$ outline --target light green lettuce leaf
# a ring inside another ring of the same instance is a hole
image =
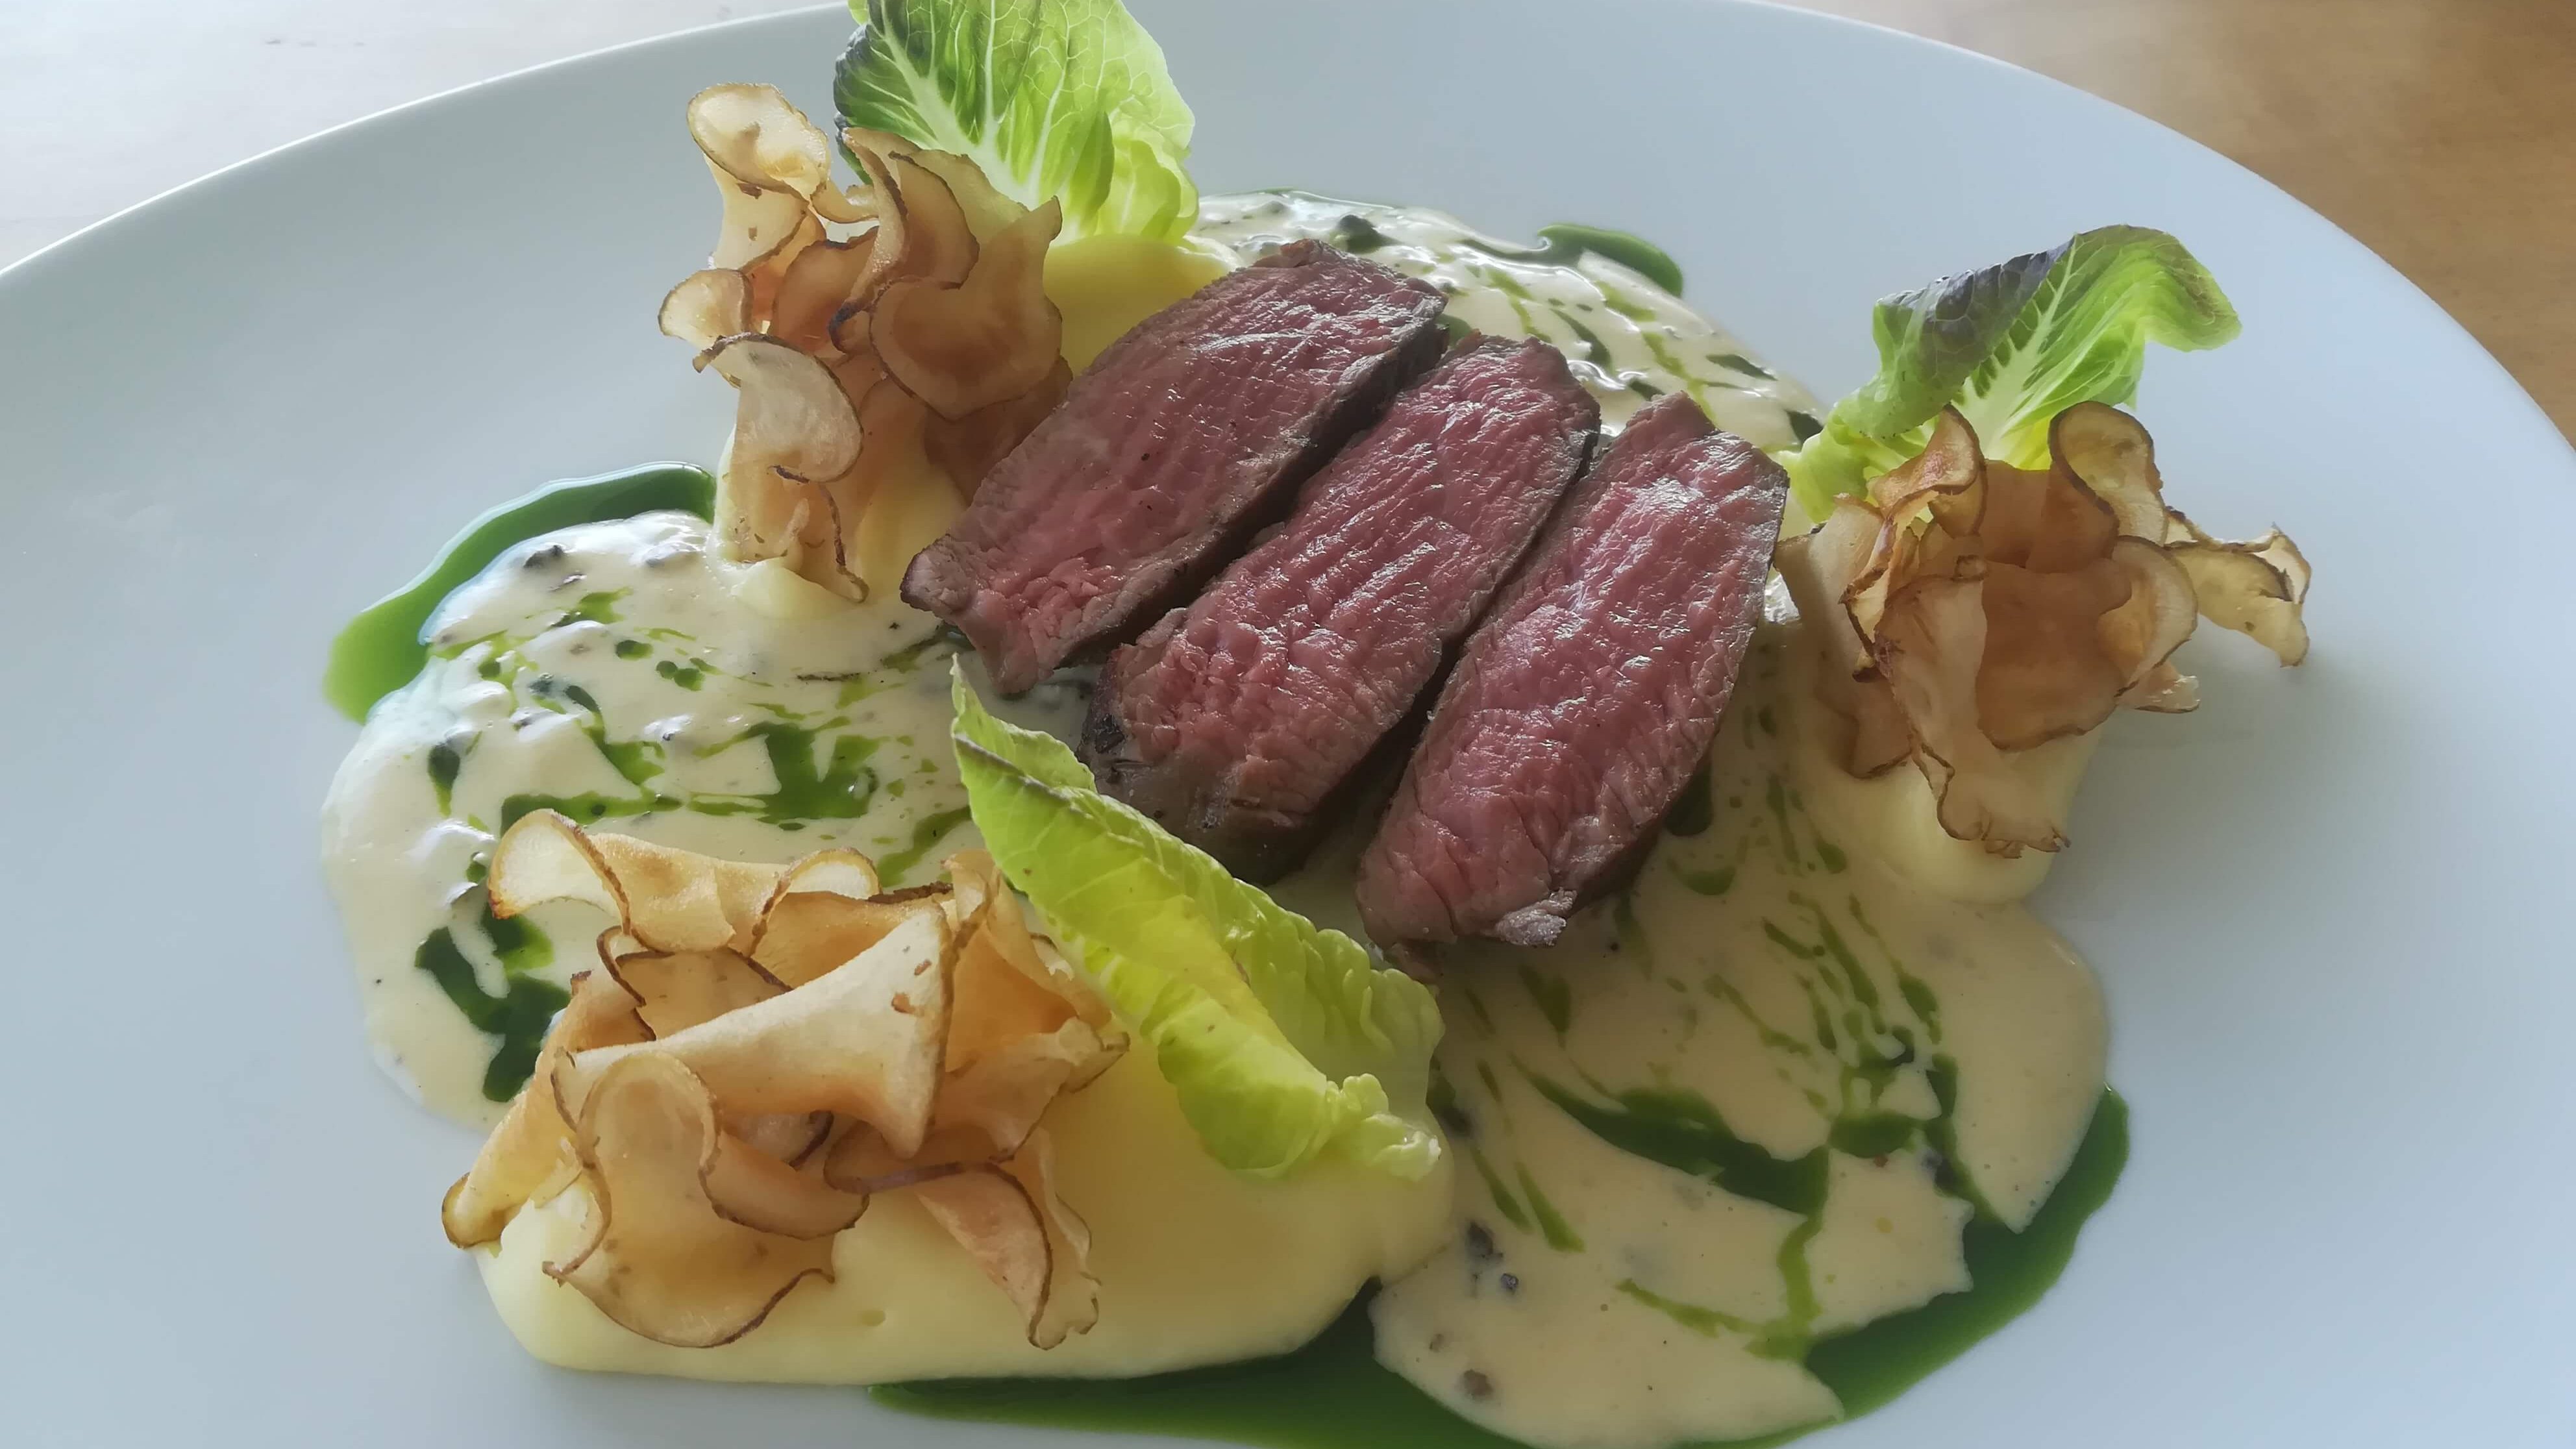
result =
[[[1806,513],[1820,519],[1836,494],[1860,492],[1870,480],[1920,451],[1932,420],[1944,406],[1955,405],[1974,427],[1988,455],[2024,468],[2046,466],[2048,422],[2065,407],[2086,400],[2124,406],[2134,400],[2149,341],[2184,350],[2218,346],[2238,335],[2239,319],[2211,274],[2172,235],[2151,229],[2115,225],[2082,233],[2058,247],[1946,278],[1878,302],[1872,322],[1881,365],[1876,377],[1835,405],[1820,433],[1783,455]]]
[[[1103,232],[1178,241],[1195,221],[1198,194],[1186,168],[1194,118],[1170,80],[1161,49],[1116,0],[851,0],[862,27],[835,68],[834,96],[841,123],[891,132],[930,149],[958,152],[974,159],[999,189],[1028,205],[1061,198],[1066,239]]]
[[[1007,879],[1027,896],[1120,1015],[1156,1051],[1158,1064],[1210,1154],[1230,1168],[1255,1176],[1280,1177],[1321,1159],[1349,1160],[1410,1180],[1428,1173],[1443,1150],[1426,1106],[1431,1058],[1442,1027],[1429,989],[1397,972],[1375,969],[1366,950],[1345,934],[1315,927],[1126,805],[1096,792],[1091,775],[1059,740],[994,719],[960,674],[954,685],[954,744],[975,822]]]

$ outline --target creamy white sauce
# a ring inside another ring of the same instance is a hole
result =
[[[1464,1416],[1533,1445],[1625,1449],[1747,1437],[1835,1416],[1840,1405],[1797,1361],[1795,1344],[1969,1287],[1960,1241],[1976,1193],[2012,1228],[2025,1225],[2071,1160],[2102,1090],[2106,1028],[2097,983],[2065,943],[2018,906],[1969,905],[1923,889],[1903,830],[1874,840],[1841,835],[1812,810],[1783,740],[1783,656],[1807,647],[1792,629],[1770,625],[1756,647],[1713,756],[1714,825],[1703,834],[1662,840],[1627,895],[1581,915],[1554,949],[1465,951],[1443,981],[1442,1074],[1455,1094],[1459,1239],[1376,1302],[1379,1358]],[[1619,1123],[1620,1093],[1661,1093],[1745,1143],[1770,1175],[1716,1181],[1614,1147],[1543,1092],[1541,1082]],[[1950,1145],[1965,1183],[1941,1175],[1932,1124],[1944,1117],[1935,1076],[1955,1073]],[[1898,1140],[1862,1156],[1827,1145],[1839,1121],[1856,1147],[1874,1123]]]
[[[1437,210],[1357,203],[1288,190],[1204,197],[1196,236],[1227,247],[1246,258],[1290,239],[1311,238],[1330,242],[1397,271],[1431,281],[1449,296],[1448,315],[1493,336],[1545,338],[1566,353],[1575,374],[1601,402],[1605,424],[1614,429],[1654,396],[1687,389],[1717,425],[1768,449],[1798,442],[1797,417],[1812,431],[1819,410],[1807,392],[1752,357],[1742,343],[1628,266],[1587,251],[1566,266],[1513,258],[1509,253],[1532,250],[1486,235]]]
[[[472,965],[481,993],[500,995],[512,976],[488,941],[474,874],[517,797],[545,797],[582,821],[667,844],[733,858],[781,862],[827,846],[850,845],[893,865],[893,883],[936,876],[941,857],[974,841],[949,749],[946,650],[927,646],[937,622],[891,599],[859,606],[803,598],[772,568],[745,569],[714,559],[703,520],[672,512],[566,529],[516,546],[448,599],[429,624],[434,657],[419,679],[377,705],[336,777],[324,807],[324,864],[350,940],[371,1039],[386,1070],[430,1107],[467,1122],[491,1123],[504,1107],[483,1089],[497,1038],[477,1029],[417,958],[441,929]],[[549,945],[514,964],[555,985],[591,965],[598,921],[577,906],[535,912],[533,924]],[[456,762],[452,786],[442,801],[432,764],[442,748]],[[778,760],[807,778],[782,783]]]

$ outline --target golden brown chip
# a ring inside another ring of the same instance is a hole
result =
[[[569,1162],[570,1128],[557,1110],[551,1086],[553,1070],[575,1051],[644,1040],[649,1033],[636,1013],[636,1003],[607,974],[585,973],[573,977],[571,994],[544,1043],[528,1085],[523,1086],[484,1145],[469,1172],[452,1186],[442,1204],[442,1223],[451,1243],[463,1249],[495,1241],[520,1206],[552,1197],[551,1187]]]
[[[2108,718],[2128,680],[2102,645],[2102,622],[2131,596],[2131,581],[2120,565],[2105,556],[2071,572],[2047,572],[1989,560],[1983,576],[1981,599],[1985,631],[1982,661],[1973,682],[1978,724],[1994,745],[2005,750],[2026,749],[2056,737],[2088,731]]]
[[[720,1131],[702,1172],[702,1184],[709,1202],[719,1215],[742,1226],[801,1240],[828,1237],[854,1224],[867,1207],[867,1195],[834,1188],[817,1172],[803,1172],[730,1132]]]
[[[1020,1311],[1032,1346],[1046,1350],[1095,1325],[1098,1315],[1098,1282],[1088,1271],[1088,1229],[1054,1192],[1051,1147],[1040,1133],[1013,1159],[920,1183],[909,1190]]]
[[[495,849],[488,885],[514,911],[553,899],[583,899],[619,917],[599,938],[606,971],[582,975],[540,1054],[535,1078],[442,1207],[449,1238],[465,1248],[493,1242],[519,1207],[583,1183],[583,1247],[547,1269],[632,1331],[679,1346],[721,1344],[747,1331],[804,1275],[829,1275],[831,1238],[859,1218],[872,1194],[913,1189],[1021,1313],[1032,1343],[1049,1347],[1098,1317],[1085,1228],[1057,1194],[1042,1119],[1053,1103],[1098,1075],[1128,1044],[1104,1000],[1023,918],[1018,900],[984,851],[964,851],[945,862],[950,882],[882,894],[874,864],[852,850],[825,850],[783,867],[742,865],[601,834],[541,812],[515,825]]]
[[[572,1139],[591,1191],[585,1240],[564,1262],[546,1264],[546,1272],[589,1297],[611,1320],[649,1339],[683,1348],[727,1343],[753,1328],[804,1277],[831,1278],[831,1236],[795,1237],[767,1231],[729,1219],[708,1195],[707,1178],[724,1152],[713,1103],[705,1084],[671,1056],[650,1052],[622,1057],[597,1077],[584,1098]]]
[[[721,84],[699,91],[689,103],[685,115],[692,136],[709,161],[741,183],[806,196],[830,178],[829,138],[771,85]]]
[[[1033,1134],[1023,1149],[1004,1165],[1037,1207],[1049,1235],[1051,1270],[1048,1296],[1029,1336],[1033,1347],[1052,1348],[1070,1334],[1088,1332],[1099,1318],[1099,1283],[1089,1270],[1090,1235],[1086,1224],[1057,1191],[1051,1141],[1043,1131]]]
[[[723,947],[677,952],[632,952],[609,959],[609,972],[638,1004],[637,1012],[654,1037],[666,1037],[726,1013],[783,993],[787,987],[762,969],[748,956]]]
[[[889,284],[875,307],[874,339],[890,373],[943,418],[955,421],[1040,387],[1060,361],[1063,317],[1043,289],[1044,256],[1061,226],[1061,207],[1053,199],[997,233],[958,283],[948,286],[935,277],[910,277]]]
[[[843,539],[847,510],[832,493],[832,483],[859,463],[864,436],[860,416],[830,368],[805,353],[765,334],[742,334],[722,340],[701,355],[701,361],[737,386],[738,402],[734,436],[720,482],[716,524],[728,555],[737,559],[785,558],[805,577],[843,594],[864,598],[865,586],[846,569]]]
[[[2272,651],[2285,667],[2302,663],[2309,649],[2309,637],[2301,614],[2311,578],[2310,566],[2295,545],[2276,528],[2251,543],[2227,543],[2204,538],[2171,545],[2168,551],[2189,578],[2202,613],[2219,626],[2248,635]]]
[[[1048,1233],[1036,1205],[1017,1179],[997,1165],[986,1165],[926,1181],[908,1190],[1019,1310],[1034,1345],[1053,1277],[1053,1257]]]
[[[879,942],[905,921],[924,912],[941,913],[940,890],[932,889],[858,901],[833,893],[810,892],[785,895],[766,914],[750,950],[765,970],[790,987],[800,986],[840,967]]]
[[[702,351],[722,338],[752,329],[749,282],[740,271],[707,269],[692,273],[666,295],[657,319],[661,332],[686,342],[695,350]]]
[[[779,867],[713,859],[615,834],[587,835],[557,811],[534,811],[516,823],[494,845],[486,883],[495,915],[506,918],[553,900],[580,900],[616,916],[624,930],[646,949],[661,951],[704,950],[747,942],[760,910],[783,872]]]
[[[989,243],[994,237],[1029,213],[1031,209],[996,189],[980,166],[968,157],[956,153],[931,150],[910,151],[911,159],[946,185],[957,204],[973,237],[980,244]]]
[[[709,165],[724,202],[718,243],[709,256],[709,269],[748,272],[756,268],[780,268],[800,250],[813,219],[805,199],[789,192],[763,189],[740,182],[710,160]]]
[[[2305,561],[2279,533],[2252,545],[2221,544],[2165,506],[2151,439],[2132,417],[2099,403],[2070,406],[2051,421],[2051,466],[2034,472],[1983,459],[1972,428],[1952,409],[1937,418],[1923,452],[1875,481],[1866,498],[1843,497],[1814,532],[1782,545],[1777,561],[1822,657],[1817,699],[1848,729],[1839,754],[1852,774],[1870,776],[1910,756],[1933,788],[1943,829],[2003,855],[2062,846],[2063,825],[2015,766],[2015,753],[2096,728],[2121,706],[2177,713],[2197,706],[2197,686],[2169,662],[2202,615],[2257,637],[2289,663],[2304,655]]]
[[[952,285],[965,280],[975,264],[980,248],[960,204],[946,182],[911,155],[897,154],[887,157],[904,218],[905,242],[889,275]]]
[[[849,963],[785,993],[652,1042],[577,1054],[560,1077],[570,1115],[578,1115],[590,1084],[620,1059],[646,1053],[678,1061],[702,1079],[730,1113],[758,1114],[828,1111],[872,1125],[901,1156],[917,1151],[928,1132],[939,1081],[946,1033],[953,945],[945,916],[932,911],[915,915]]]
[[[877,271],[877,232],[870,231],[846,241],[825,241],[802,250],[784,271],[769,314],[769,335],[819,359],[837,349],[832,336],[832,323],[853,300],[866,292]]]

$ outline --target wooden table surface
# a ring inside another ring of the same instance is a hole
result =
[[[1913,31],[2048,73],[2171,125],[2271,178],[2388,258],[2481,339],[2568,432],[2576,436],[2576,0],[1805,0],[1813,7]],[[791,0],[40,0],[0,0],[0,265],[191,177],[347,119],[495,74],[613,43],[737,16],[795,8]]]

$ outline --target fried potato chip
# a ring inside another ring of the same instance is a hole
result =
[[[784,866],[744,866],[580,828],[543,811],[516,823],[496,846],[487,879],[497,911],[581,899],[618,918],[599,938],[605,970],[582,975],[542,1049],[534,1078],[441,1207],[446,1234],[461,1248],[492,1243],[519,1207],[583,1185],[584,1246],[548,1270],[632,1331],[678,1346],[721,1344],[749,1330],[804,1276],[829,1276],[831,1237],[858,1219],[874,1194],[912,1190],[1022,1314],[1031,1342],[1048,1347],[1096,1322],[1098,1290],[1080,1217],[1057,1195],[1043,1120],[1052,1103],[1098,1076],[1129,1044],[1103,999],[1028,922],[989,855],[969,850],[946,861],[949,882],[887,893],[866,856],[835,848]]]
[[[2167,550],[2188,577],[2203,614],[2219,626],[2248,635],[2272,651],[2285,667],[2302,663],[2310,641],[2301,613],[2311,578],[2310,566],[2295,544],[2276,528],[2251,543],[2226,543],[2205,536],[2177,514],[2188,535]]]
[[[918,914],[942,915],[945,887],[925,887],[884,897],[855,899],[829,893],[799,893],[779,899],[766,914],[750,949],[769,974],[791,987],[804,985],[849,962]]]
[[[689,132],[709,162],[740,183],[760,189],[784,190],[802,199],[830,180],[829,138],[773,86],[740,83],[711,86],[697,93],[685,109]]]
[[[891,375],[944,419],[954,421],[1036,390],[1060,361],[1063,316],[1043,290],[1043,258],[1061,227],[1061,206],[1053,198],[997,233],[958,282],[949,285],[934,277],[908,277],[889,284],[875,306],[874,339]]]
[[[964,497],[1064,396],[1061,316],[1043,294],[1043,261],[1062,214],[1054,202],[1034,211],[1001,193],[968,156],[923,150],[892,134],[851,128],[842,140],[868,184],[857,192],[835,186],[829,137],[773,87],[735,84],[702,90],[688,105],[688,127],[718,184],[724,212],[711,261],[665,297],[659,325],[740,390],[734,439],[720,477],[717,517],[720,548],[736,562],[783,561],[792,572],[845,598],[862,601],[913,549],[886,547],[926,515],[918,491],[947,485]]]
[[[705,950],[748,942],[760,911],[785,873],[780,867],[719,860],[615,834],[588,835],[556,811],[535,811],[515,823],[494,845],[485,883],[495,915],[506,918],[554,900],[580,900],[616,916],[622,929],[648,950],[669,952]]]
[[[1933,787],[1944,831],[2003,855],[2063,846],[2063,823],[2015,768],[2015,753],[2095,729],[2121,706],[2173,713],[2197,707],[2197,686],[2169,662],[2202,616],[2259,639],[2287,664],[2304,657],[2307,562],[2279,532],[2251,544],[2220,543],[2165,506],[2151,438],[2129,415],[2098,403],[2079,403],[2051,420],[2049,469],[2030,471],[1983,459],[1972,428],[1952,409],[1936,418],[1923,452],[1872,482],[1867,498],[1843,497],[1815,531],[1782,545],[1777,562],[1827,664],[1817,684],[1820,701],[1848,727],[1841,757],[1853,775],[1872,775],[1910,758]]]
[[[843,510],[830,484],[858,464],[865,439],[860,416],[833,371],[811,356],[766,334],[746,333],[722,339],[701,354],[701,362],[735,385],[738,395],[734,436],[721,474],[716,523],[721,544],[737,559],[786,558],[803,577],[847,596],[865,598],[865,586],[845,566]]]
[[[451,1187],[442,1204],[442,1223],[451,1243],[463,1249],[494,1242],[521,1204],[550,1200],[569,1161],[570,1127],[558,1111],[551,1090],[521,1091],[487,1140],[470,1170]],[[574,978],[568,1004],[560,1011],[535,1064],[531,1081],[550,1082],[554,1070],[577,1051],[644,1040],[649,1033],[637,1014],[635,1000],[605,973],[584,973]]]
[[[738,270],[705,269],[691,274],[666,295],[657,319],[660,330],[702,352],[723,337],[751,330],[751,297],[747,278]]]
[[[769,335],[829,365],[830,355],[841,352],[832,335],[833,323],[856,299],[871,292],[873,281],[884,271],[878,260],[878,231],[868,231],[846,241],[825,241],[802,250],[784,271],[769,314]]]
[[[819,1172],[804,1172],[728,1130],[719,1130],[714,1147],[702,1167],[701,1182],[711,1207],[729,1221],[764,1232],[800,1239],[826,1238],[856,1223],[868,1204],[866,1194],[843,1191],[828,1184]]]
[[[592,1189],[584,1242],[568,1259],[545,1265],[548,1274],[583,1293],[613,1321],[647,1338],[680,1347],[709,1347],[729,1342],[756,1326],[786,1293],[806,1277],[832,1278],[832,1240],[828,1233],[800,1237],[766,1231],[728,1218],[709,1196],[707,1180],[725,1150],[707,1087],[680,1062],[648,1052],[618,1059],[592,1084],[576,1122],[574,1149]]]
[[[847,964],[791,991],[650,1042],[578,1054],[564,1075],[568,1116],[578,1112],[592,1080],[624,1056],[648,1053],[677,1060],[703,1079],[729,1111],[758,1114],[828,1111],[868,1123],[902,1156],[917,1151],[929,1130],[944,1049],[953,940],[943,913],[918,913]]]
[[[638,951],[610,958],[607,970],[638,1004],[636,1011],[654,1038],[666,1037],[732,1011],[784,993],[787,987],[762,969],[748,956],[723,947],[675,952]]]

